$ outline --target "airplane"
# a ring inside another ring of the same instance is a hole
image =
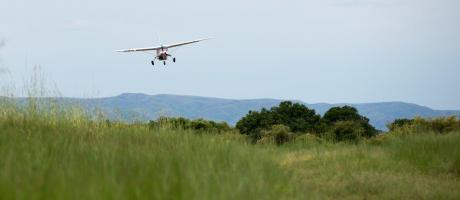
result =
[[[168,53],[168,50],[172,48],[178,47],[195,43],[211,39],[209,38],[205,38],[207,39],[201,39],[185,42],[168,45],[163,45],[156,47],[152,47],[140,48],[132,49],[118,50],[115,52],[145,52],[156,51],[156,55],[152,61],[151,62],[152,65],[155,65],[155,60],[159,59],[157,60],[163,61],[163,64],[166,65],[166,61],[168,60],[168,57],[172,57],[172,55]],[[176,58],[174,57],[173,56],[173,60],[174,64],[176,62]]]

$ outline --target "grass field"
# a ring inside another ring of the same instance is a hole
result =
[[[437,135],[428,133],[394,137],[383,137],[355,144],[306,141],[280,146],[248,143],[244,137],[234,133],[218,134],[169,129],[149,130],[148,126],[141,124],[106,123],[89,120],[74,112],[59,114],[31,112],[24,113],[3,107],[0,114],[0,199],[402,199],[460,199],[460,133]]]

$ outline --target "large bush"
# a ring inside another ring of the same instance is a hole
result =
[[[304,105],[299,103],[293,103],[289,101],[284,101],[286,102],[281,102],[279,106],[273,107],[269,110],[263,108],[260,112],[254,111],[250,111],[247,115],[237,122],[236,127],[242,134],[248,135],[255,141],[262,137],[261,131],[271,129],[273,125],[282,125],[289,127],[290,131],[296,133],[317,132],[320,121],[320,116],[316,114],[314,110],[308,108]]]
[[[362,138],[366,137],[366,131],[365,129],[359,121],[338,121],[331,126],[329,130],[326,134],[327,138],[328,139],[339,142],[344,141],[352,141],[356,142]]]
[[[349,106],[344,106],[342,107],[333,107],[326,112],[323,117],[323,120],[327,123],[331,125],[339,121],[370,121],[365,117],[361,116],[356,108]]]
[[[369,119],[359,114],[356,108],[348,106],[338,107],[334,107],[327,111],[322,119],[314,110],[308,108],[303,104],[286,101],[285,102],[281,102],[279,106],[273,107],[269,110],[263,109],[259,112],[255,111],[251,111],[236,124],[236,127],[242,134],[249,135],[255,142],[265,136],[263,131],[270,131],[276,125],[283,125],[289,128],[290,132],[299,135],[307,133],[312,133],[322,137],[326,131],[333,140],[348,140],[348,138],[356,139],[357,138],[369,138],[374,136],[377,134],[377,130],[369,123]]]
[[[432,132],[440,134],[443,134],[456,131],[460,131],[460,119],[454,116],[449,117],[441,117],[429,119],[425,119],[420,117],[416,117],[415,119],[397,119],[393,122],[387,125],[387,126],[392,134],[406,134],[421,133]]]
[[[356,108],[349,106],[344,106],[342,107],[334,107],[328,110],[324,115],[322,119],[329,127],[329,132],[334,132],[339,134],[332,134],[338,137],[333,139],[338,140],[346,140],[348,136],[345,138],[339,135],[347,135],[350,131],[351,128],[357,129],[351,134],[354,135],[359,132],[359,137],[356,138],[364,137],[368,138],[372,137],[376,135],[378,131],[369,123],[369,119],[359,114],[358,110]],[[339,130],[343,128],[345,130]]]
[[[401,128],[405,126],[413,123],[415,121],[412,119],[396,119],[391,123],[387,125],[387,126],[390,131],[394,131]]]
[[[261,139],[258,140],[257,143],[265,144],[269,143],[270,144],[274,144],[281,145],[285,143],[289,142],[295,139],[295,135],[294,134],[290,132],[290,128],[284,125],[278,124],[280,125],[276,125],[272,126],[270,130],[263,130]]]
[[[150,121],[149,124],[150,129],[172,128],[173,129],[184,129],[201,131],[208,132],[215,132],[220,133],[224,132],[232,130],[231,129],[231,127],[225,122],[216,122],[208,120],[200,119],[198,119],[192,120],[180,117],[178,118],[174,118],[160,117],[160,118],[154,121]]]

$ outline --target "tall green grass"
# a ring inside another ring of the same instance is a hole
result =
[[[308,191],[302,191],[290,172],[281,168],[274,160],[274,156],[265,149],[260,149],[247,144],[228,139],[236,136],[198,134],[188,131],[160,130],[150,131],[147,125],[115,123],[109,125],[79,118],[57,118],[49,117],[35,118],[31,115],[3,118],[0,123],[0,199],[172,199],[283,199],[299,198],[309,195]]]
[[[409,135],[405,137],[399,137],[391,140],[387,147],[392,154],[393,158],[399,161],[406,163],[419,170],[425,173],[451,173],[456,176],[460,177],[460,132],[454,132],[446,135],[439,135],[435,133],[413,135]]]
[[[91,117],[77,107],[62,107],[58,104],[31,98],[27,104],[19,105],[10,99],[1,99],[0,104],[0,199],[460,199],[460,133],[435,134],[431,133],[383,135],[370,140],[353,143],[332,143],[309,134],[291,143],[279,146],[274,144],[252,144],[243,136],[232,131],[218,134],[207,131],[178,130],[167,126],[152,129],[146,124],[128,124],[121,122],[106,122],[103,116]]]
[[[460,156],[460,133],[451,133],[444,135],[424,133],[404,137],[387,135],[377,143],[373,141],[362,142],[357,144],[343,143],[327,143],[321,142],[298,143],[282,147],[280,151],[285,152],[284,164],[302,179],[303,185],[313,191],[331,199],[445,199],[458,199],[460,195],[460,176],[458,172],[460,168],[459,162]]]

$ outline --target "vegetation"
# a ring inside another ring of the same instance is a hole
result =
[[[354,121],[338,121],[331,125],[331,126],[328,131],[325,135],[325,138],[329,139],[333,141],[350,141],[354,142],[358,141],[365,136],[365,131],[360,122]]]
[[[334,107],[327,111],[323,117],[316,114],[315,110],[309,109],[305,105],[298,103],[293,103],[289,101],[281,102],[278,107],[274,107],[269,110],[263,109],[259,112],[255,111],[251,111],[237,123],[236,127],[241,133],[249,136],[253,141],[262,140],[268,140],[263,138],[281,131],[279,130],[269,130],[275,128],[280,129],[281,124],[289,129],[283,129],[283,136],[287,130],[292,133],[290,137],[294,137],[309,133],[335,141],[355,141],[361,138],[369,138],[376,135],[377,131],[373,126],[369,124],[369,119],[360,115],[356,109],[350,106],[338,107]],[[277,144],[281,144],[285,142],[278,141]]]
[[[417,133],[421,131],[427,131],[439,134],[444,134],[449,133],[455,131],[460,131],[460,120],[453,116],[449,117],[441,117],[430,119],[426,119],[418,117],[414,119],[396,119],[394,122],[389,124],[388,127],[391,132],[398,134],[410,134]]]
[[[249,126],[247,130],[258,130],[260,135],[256,145],[251,143],[253,135],[249,132],[242,134],[225,124],[202,120],[191,120],[180,118],[161,118],[148,124],[140,123],[129,124],[122,122],[105,120],[104,116],[89,117],[81,109],[73,107],[62,108],[51,103],[45,105],[31,98],[27,106],[16,106],[14,101],[0,100],[0,199],[460,199],[460,132],[457,118],[423,119],[419,118],[402,123],[396,121],[391,132],[369,137],[363,124],[366,120],[348,107],[336,108],[325,117],[321,118],[312,110],[298,105],[286,103],[277,108],[258,112],[251,112],[239,128],[253,119],[251,113],[257,113],[260,120],[268,116],[273,117],[263,128]],[[305,116],[307,120],[298,120],[295,116]]]
[[[342,107],[334,107],[327,111],[322,118],[325,123],[332,127],[330,128],[335,135],[334,139],[338,141],[342,141],[350,139],[353,140],[361,138],[361,137],[368,138],[375,136],[377,134],[377,130],[369,123],[369,119],[359,114],[357,109],[353,107],[349,106],[344,106]],[[340,133],[343,132],[344,136]],[[352,135],[356,136],[348,137]],[[344,131],[339,130],[343,129]]]
[[[56,112],[44,109],[41,113],[2,107],[0,115],[0,175],[0,199],[172,199],[278,199],[283,196],[288,197],[298,197],[303,195],[291,173],[277,164],[269,150],[247,145],[235,133],[209,134],[195,134],[202,131],[180,130],[171,128],[151,129],[148,124],[127,124],[120,122],[108,122],[104,120],[90,120],[75,109],[71,111]]]
[[[290,132],[290,128],[284,125],[280,124],[278,125],[273,125],[271,129],[262,131],[262,137],[261,139],[257,141],[257,143],[264,144],[275,144],[279,145],[294,141],[295,137],[293,133]]]
[[[237,122],[236,127],[242,134],[248,135],[255,141],[261,138],[263,130],[269,129],[275,125],[281,124],[286,126],[290,128],[290,130],[296,133],[315,132],[317,129],[320,122],[320,116],[316,114],[314,110],[308,109],[305,105],[298,103],[293,103],[289,101],[280,103],[279,107],[273,107],[269,110],[264,108],[260,112],[254,111],[250,111],[247,116],[243,117],[240,121]]]
[[[149,123],[149,127],[156,130],[163,129],[169,129],[190,130],[201,131],[211,133],[222,133],[231,131],[231,127],[225,122],[216,122],[202,119],[190,120],[182,117],[176,118],[161,117],[155,121],[151,120]]]

